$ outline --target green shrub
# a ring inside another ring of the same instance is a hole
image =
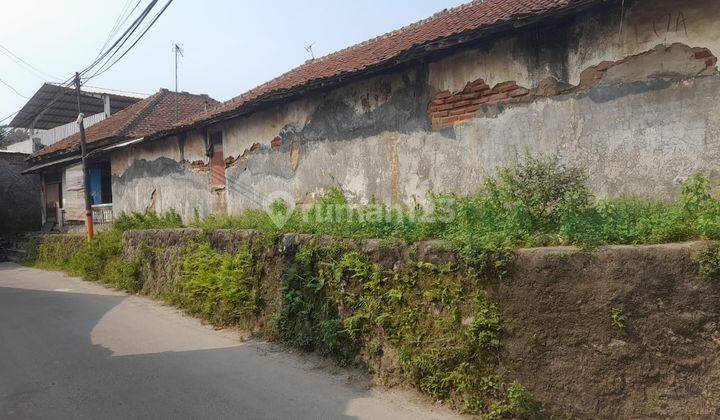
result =
[[[400,271],[388,270],[369,262],[366,256],[338,245],[321,247],[311,243],[300,247],[293,266],[289,269],[283,291],[283,305],[277,321],[280,338],[291,345],[332,355],[344,363],[351,363],[361,351],[380,377],[399,377],[436,399],[446,400],[466,411],[476,413],[490,413],[495,406],[504,407],[502,413],[510,412],[511,403],[505,389],[505,381],[498,372],[502,323],[496,306],[485,298],[483,291],[476,279],[462,273],[454,266],[419,263],[413,268]],[[375,362],[394,348],[399,370],[384,370]]]
[[[68,268],[72,273],[83,277],[90,280],[102,280],[107,271],[107,266],[112,260],[121,258],[123,250],[122,239],[122,231],[111,229],[106,231],[98,232],[91,241],[85,243],[83,247],[76,251],[68,262]]]
[[[128,215],[124,213],[117,217],[113,224],[113,228],[120,231],[133,230],[154,229],[175,228],[179,228],[184,226],[181,218],[173,209],[160,215],[153,213],[140,213],[134,212]]]
[[[182,270],[182,280],[177,286],[177,290],[170,300],[192,313],[198,315],[216,325],[241,325],[247,320],[257,315],[262,305],[260,286],[262,267],[255,259],[252,249],[247,245],[234,254],[217,252],[207,243],[191,244],[183,251]]]
[[[323,248],[309,246],[301,248],[295,256],[293,264],[288,268],[284,277],[281,292],[282,296],[281,308],[276,321],[276,326],[280,339],[289,344],[303,349],[334,357],[343,364],[351,363],[359,352],[359,341],[353,340],[345,328],[338,312],[338,304],[340,291],[331,274],[328,279],[328,272],[331,268],[331,263],[342,256],[342,249],[337,247]]]
[[[40,268],[65,270],[69,270],[69,262],[77,251],[84,246],[85,238],[79,235],[54,235],[39,235],[31,238],[26,245],[28,252],[25,263]]]
[[[626,326],[626,319],[622,312],[619,308],[611,308],[611,324],[621,330],[624,330]]]
[[[696,258],[696,262],[698,263],[698,270],[700,275],[707,277],[717,278],[720,277],[720,247],[716,246],[712,246],[700,251]]]

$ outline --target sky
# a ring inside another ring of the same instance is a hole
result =
[[[316,58],[425,18],[444,9],[462,4],[468,0],[314,0],[304,2],[288,0],[175,0],[152,28],[124,59],[107,72],[90,81],[88,85],[133,92],[152,94],[162,87],[174,89],[174,66],[173,43],[180,43],[185,55],[179,59],[179,90],[207,94],[221,101],[228,100],[301,64],[310,57],[304,47],[312,43]],[[23,0],[3,2],[0,8],[0,44],[43,73],[38,75],[15,62],[6,55],[0,54],[0,79],[28,98],[46,81],[64,80],[90,63],[97,55],[126,3],[134,5],[137,0]],[[0,82],[0,120],[19,109],[28,101]],[[160,0],[156,10],[166,1]],[[142,0],[141,7],[150,1]]]

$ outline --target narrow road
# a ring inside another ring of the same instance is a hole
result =
[[[0,263],[0,418],[77,418],[98,419],[133,418],[373,418],[412,419],[453,417],[451,413],[425,404],[410,394],[369,389],[351,372],[337,369],[333,372],[319,360],[303,355],[290,354],[270,344],[256,341],[241,342],[236,332],[214,330],[175,310],[143,297],[131,296],[59,273],[28,268],[9,263]]]

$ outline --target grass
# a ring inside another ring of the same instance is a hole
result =
[[[592,246],[607,244],[653,244],[698,239],[720,239],[720,204],[707,178],[699,174],[694,175],[683,184],[679,199],[671,203],[636,198],[595,200],[588,188],[586,174],[577,168],[560,164],[555,157],[526,158],[522,163],[499,170],[496,176],[487,178],[482,188],[473,195],[465,196],[449,193],[429,193],[429,206],[395,209],[374,202],[364,205],[352,205],[339,190],[330,190],[310,208],[290,210],[283,202],[275,202],[268,211],[252,209],[235,216],[195,219],[190,225],[207,229],[254,229],[276,236],[285,232],[306,233],[339,237],[401,239],[409,242],[432,239],[444,240],[465,259],[481,266],[484,271],[503,265],[509,257],[510,250],[517,247],[567,245]],[[288,220],[279,227],[273,220]]]
[[[528,417],[535,413],[531,394],[520,384],[503,378],[500,360],[503,326],[497,305],[485,297],[484,286],[503,277],[515,247],[557,245],[646,244],[698,239],[720,239],[720,204],[707,177],[698,174],[685,181],[678,201],[664,202],[636,199],[593,200],[584,172],[550,157],[527,158],[522,163],[502,169],[470,197],[447,193],[428,194],[429,206],[393,209],[376,202],[353,206],[339,190],[330,190],[310,208],[291,210],[282,202],[273,203],[270,210],[247,210],[237,216],[193,220],[189,225],[209,232],[218,229],[253,229],[263,232],[270,242],[288,231],[347,238],[382,238],[382,247],[398,247],[398,243],[440,238],[461,257],[460,264],[436,265],[417,260],[413,266],[391,270],[370,262],[366,255],[342,245],[303,244],[293,258],[283,261],[279,290],[270,288],[262,253],[247,245],[232,253],[218,251],[203,237],[184,246],[177,258],[181,273],[165,296],[170,302],[216,325],[243,325],[255,322],[261,313],[273,321],[264,327],[277,338],[293,346],[331,356],[343,364],[367,363],[381,378],[409,383],[436,399],[448,401],[462,410],[495,418]],[[143,270],[155,263],[156,250],[142,246],[129,257],[123,248],[122,235],[125,230],[174,228],[186,226],[174,211],[160,215],[146,214],[120,215],[113,227],[87,242],[80,236],[54,235],[38,238],[28,255],[36,266],[62,270],[132,292],[142,291]],[[720,276],[720,252],[716,246],[697,255],[700,274],[715,278]],[[623,330],[627,319],[618,308],[610,308],[611,325]],[[395,361],[391,368],[382,361],[390,357]]]

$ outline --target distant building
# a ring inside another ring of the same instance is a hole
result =
[[[149,133],[170,128],[174,123],[204,111],[219,103],[205,95],[193,95],[185,92],[177,93],[163,89],[155,94],[132,104],[93,124],[86,129],[86,141],[88,153],[88,166],[90,197],[94,218],[99,225],[113,220],[113,174],[109,156],[115,149],[129,146],[139,142]],[[84,223],[85,217],[84,189],[80,150],[80,134],[76,132],[37,150],[29,159],[32,166],[25,170],[25,174],[40,174],[42,178],[42,219],[44,224],[58,228],[65,228]]]

